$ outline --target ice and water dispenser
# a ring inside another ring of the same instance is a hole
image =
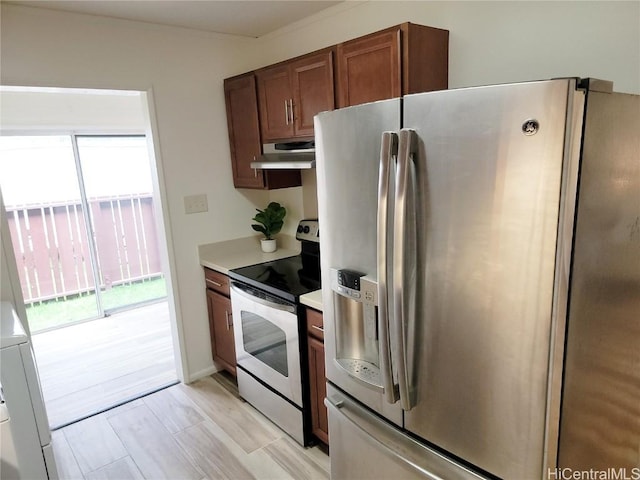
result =
[[[379,365],[377,309],[377,284],[375,279],[371,279],[359,272],[343,269],[331,269],[331,282],[333,298],[336,342],[336,363],[353,377],[373,387],[382,388]]]

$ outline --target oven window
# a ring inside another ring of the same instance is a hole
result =
[[[250,312],[242,311],[241,316],[242,331],[244,348],[246,352],[286,377],[288,377],[288,368],[285,332],[265,318]]]

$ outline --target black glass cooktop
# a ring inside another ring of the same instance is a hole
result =
[[[238,280],[277,296],[296,303],[300,296],[320,289],[321,287],[318,271],[313,271],[309,268],[303,269],[302,257],[298,255],[273,261],[230,270],[228,275],[233,279]]]

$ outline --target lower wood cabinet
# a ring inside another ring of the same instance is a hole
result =
[[[322,313],[311,309],[307,309],[307,332],[311,409],[312,433],[325,444],[329,445],[328,418],[327,410],[324,404],[324,400],[326,396],[326,384],[323,323]]]
[[[226,370],[235,376],[236,372],[236,357],[233,328],[233,319],[231,301],[229,297],[229,281],[227,276],[209,269],[205,268],[205,278],[207,286],[206,294],[213,359]]]

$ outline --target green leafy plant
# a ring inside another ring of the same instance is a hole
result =
[[[254,230],[263,233],[266,239],[271,240],[273,235],[277,234],[283,226],[286,213],[286,209],[277,202],[271,202],[264,210],[256,209],[258,213],[251,219],[259,223],[251,225]]]

